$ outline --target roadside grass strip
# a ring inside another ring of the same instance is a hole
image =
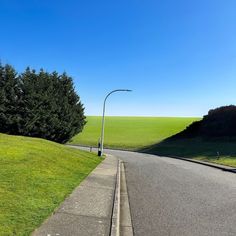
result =
[[[176,156],[189,158],[204,161],[220,164],[233,167],[236,167],[236,138],[226,138],[222,137],[222,138],[209,139],[199,138],[177,139],[169,140],[167,139],[162,142],[156,144],[143,151],[151,154],[155,154],[163,156]]]
[[[72,148],[52,142],[35,138],[30,138],[0,134],[0,236],[11,236],[15,235],[20,236],[27,236],[47,218],[84,178],[101,162],[102,158],[99,158],[94,154]]]

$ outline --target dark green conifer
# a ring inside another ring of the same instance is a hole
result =
[[[16,134],[34,137],[39,137],[58,142],[65,143],[76,134],[82,131],[85,124],[84,107],[80,100],[80,98],[75,91],[72,78],[66,75],[66,73],[59,75],[57,72],[49,73],[41,69],[37,74],[35,70],[28,68],[19,77],[13,68],[7,65],[0,67],[0,132],[12,134]]]
[[[2,132],[12,134],[17,134],[21,120],[21,117],[19,113],[19,106],[21,99],[21,92],[19,86],[19,81],[17,77],[17,74],[15,70],[12,66],[8,65],[4,66],[0,65],[0,132]]]

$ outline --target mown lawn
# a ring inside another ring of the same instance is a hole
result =
[[[105,147],[126,149],[131,150],[136,150],[153,144],[158,143],[166,138],[171,136],[181,131],[194,121],[200,118],[164,117],[106,117],[105,122],[105,139],[104,145]],[[76,144],[92,146],[97,146],[100,135],[101,129],[101,117],[89,116],[87,119],[87,123],[83,132],[73,138],[70,142],[72,144]]]
[[[10,235],[24,236],[28,235],[46,219],[53,211],[92,170],[103,160],[94,154],[74,149],[58,144],[41,139],[12,136],[0,134],[0,236],[12,236]]]

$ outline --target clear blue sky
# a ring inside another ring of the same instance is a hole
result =
[[[109,99],[107,114],[112,115],[167,116],[202,116],[210,109],[218,106],[236,103],[236,0],[230,0],[119,0],[58,0],[0,0],[0,20],[1,24],[0,43],[0,58],[3,63],[11,63],[20,73],[28,65],[36,69],[43,68],[49,71],[56,70],[60,72],[65,71],[74,78],[76,88],[86,108],[86,115],[101,115],[103,98],[110,90],[118,88],[127,88],[135,90],[131,93],[115,94]]]

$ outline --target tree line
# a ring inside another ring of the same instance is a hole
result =
[[[45,71],[42,69],[38,72],[35,70],[28,67],[24,72],[19,74],[12,66],[7,64],[5,65],[0,64],[0,132],[15,135],[20,135],[43,138],[61,143],[64,143],[71,139],[74,135],[81,132],[86,122],[84,112],[84,107],[79,96],[75,91],[75,90],[72,78],[65,73],[61,74],[54,72],[50,73]]]

